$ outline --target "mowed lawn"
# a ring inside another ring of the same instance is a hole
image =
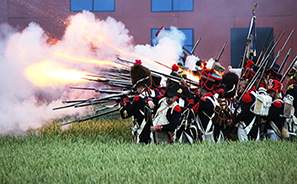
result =
[[[64,131],[55,123],[39,131],[39,135],[32,134],[18,137],[4,136],[0,137],[0,183],[297,183],[297,141],[264,141],[208,143],[198,143],[191,145],[183,144],[161,145],[136,145],[132,143],[131,132],[127,127],[132,121],[112,120],[98,120],[73,125],[70,129]]]

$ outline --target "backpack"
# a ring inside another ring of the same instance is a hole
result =
[[[264,116],[268,116],[269,112],[269,108],[270,108],[272,102],[272,98],[268,95],[264,93],[258,93],[252,92],[256,99],[254,103],[251,107],[250,111],[257,115]]]

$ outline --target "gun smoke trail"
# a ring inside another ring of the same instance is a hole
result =
[[[93,87],[100,88],[97,84],[91,83],[80,79],[86,72],[99,75],[102,69],[112,67],[119,67],[114,61],[118,57],[133,61],[136,59],[141,59],[144,65],[152,69],[154,69],[169,74],[168,69],[159,66],[150,61],[156,60],[170,66],[178,60],[179,56],[182,52],[182,46],[185,36],[174,27],[171,28],[171,35],[165,37],[159,38],[159,44],[153,47],[148,44],[144,45],[133,45],[133,37],[129,33],[124,24],[110,17],[105,20],[98,19],[90,12],[85,11],[69,17],[69,23],[61,40],[54,40],[48,37],[41,27],[37,24],[33,22],[26,28],[20,32],[16,30],[7,24],[0,25],[0,86],[1,84],[0,97],[1,102],[0,111],[0,135],[14,135],[25,134],[27,130],[37,128],[56,119],[65,117],[67,115],[77,115],[82,116],[88,113],[88,109],[72,108],[62,110],[52,111],[54,107],[62,106],[61,100],[74,99],[84,99],[98,97],[99,94],[91,91],[75,90],[70,90],[69,86]]]

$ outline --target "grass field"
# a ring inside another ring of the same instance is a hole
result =
[[[160,145],[136,145],[132,143],[131,133],[127,126],[132,124],[131,120],[112,119],[100,120],[74,124],[70,129],[62,131],[56,122],[38,131],[38,136],[32,133],[27,136],[12,137],[8,136],[0,137],[0,183],[297,183],[297,160],[297,141],[283,141],[239,142],[207,143],[190,145],[184,144]]]

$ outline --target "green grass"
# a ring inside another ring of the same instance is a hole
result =
[[[39,136],[32,134],[27,136],[11,137],[0,137],[0,183],[229,183],[297,183],[297,164],[297,141],[283,141],[239,142],[207,143],[190,145],[184,144],[162,145],[136,145],[132,143],[131,132],[125,127],[132,124],[131,120],[124,121],[119,119],[100,120],[98,122],[92,121],[77,124],[65,131],[61,131],[58,125],[54,123],[39,130]]]

